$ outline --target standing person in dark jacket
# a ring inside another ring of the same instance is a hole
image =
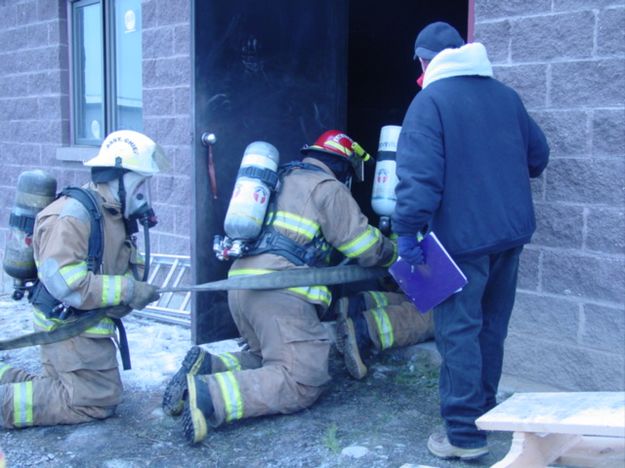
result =
[[[475,420],[496,405],[496,395],[502,367],[503,346],[514,301],[520,252],[535,231],[535,222],[529,178],[539,176],[547,165],[549,150],[544,134],[527,112],[517,93],[492,77],[492,68],[483,45],[475,42],[465,45],[458,32],[445,22],[435,22],[423,29],[416,38],[414,59],[419,59],[424,72],[423,89],[413,100],[404,119],[397,150],[397,173],[400,181],[396,189],[397,203],[393,218],[393,229],[398,235],[399,255],[412,264],[423,263],[423,254],[416,236],[433,230],[469,279],[465,288],[434,309],[436,343],[443,359],[439,386],[441,410],[446,432],[431,434],[427,448],[437,457],[469,459],[480,457],[488,452],[486,434],[476,428]]]

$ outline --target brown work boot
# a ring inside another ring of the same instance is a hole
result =
[[[457,458],[464,460],[472,460],[486,455],[489,451],[487,446],[472,448],[463,448],[452,445],[444,432],[436,432],[431,434],[427,443],[427,447],[430,452],[437,457],[442,459]]]
[[[339,337],[343,344],[343,355],[346,367],[349,373],[355,378],[359,380],[365,377],[367,373],[367,367],[363,361],[363,357],[371,344],[371,342],[368,331],[366,321],[363,314],[352,318],[343,318],[337,319],[337,324],[336,328],[337,334],[337,342],[339,341]]]
[[[163,394],[162,407],[164,412],[171,416],[177,416],[182,412],[187,392],[187,374],[194,375],[211,373],[211,355],[198,346],[193,346],[187,353],[182,363],[180,368],[168,383]]]
[[[339,329],[338,324],[347,320],[348,316],[349,298],[343,296],[337,303],[336,308],[337,314],[336,325],[336,348],[339,353],[342,354],[344,353],[344,344],[345,338],[343,334],[339,333]]]
[[[357,318],[361,318],[366,306],[364,296],[363,294],[356,294],[351,296],[342,298],[337,301],[335,308],[337,317],[336,322],[338,331],[338,324],[345,321],[348,317],[353,320]],[[336,348],[339,353],[343,355],[345,344],[345,336],[337,332],[336,339]]]

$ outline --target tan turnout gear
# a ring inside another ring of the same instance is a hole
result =
[[[230,311],[241,335],[248,343],[250,350],[212,357],[212,374],[195,381],[200,387],[196,391],[209,391],[214,411],[206,417],[209,424],[215,426],[243,418],[280,413],[290,413],[308,407],[317,400],[329,379],[328,360],[331,341],[318,317],[330,304],[332,297],[327,287],[320,285],[267,291],[233,290],[228,292]],[[319,167],[321,171],[297,167],[285,176],[272,213],[267,214],[273,228],[302,246],[316,238],[321,240],[321,250],[327,250],[326,260],[329,265],[332,248],[363,266],[389,266],[396,258],[396,249],[393,243],[368,223],[348,189],[335,178],[328,167],[315,158],[305,158],[302,162]],[[294,264],[282,256],[272,253],[264,253],[235,260],[228,276],[258,275],[272,271],[296,268]]]
[[[403,293],[368,291],[364,294],[365,308],[363,314],[366,320],[370,338],[375,348],[379,350],[411,345],[433,339],[434,335],[432,311],[421,313]]]
[[[105,318],[96,325],[88,329],[81,335],[62,342],[41,346],[41,352],[44,376],[34,376],[0,362],[0,417],[3,428],[12,428],[42,425],[71,424],[110,417],[121,400],[122,387],[114,342],[115,328],[111,319]],[[72,198],[61,197],[43,210],[37,217],[33,238],[34,252],[40,279],[54,297],[71,306],[85,310],[126,303],[132,295],[131,263],[141,263],[134,247],[127,239],[119,204],[105,198],[109,193],[100,186],[96,197],[101,205],[104,248],[100,275],[88,271],[86,261],[91,227],[89,214],[81,203]],[[62,322],[58,319],[49,319],[41,311],[34,309],[34,325],[37,330],[50,330]]]
[[[404,294],[400,293],[377,291],[365,291],[349,297],[340,298],[336,306],[337,313],[336,328],[336,348],[344,357],[346,368],[351,375],[358,380],[364,378],[368,371],[365,359],[372,347],[379,351],[414,344],[433,339],[434,335],[432,310],[425,313],[419,312],[415,306]]]
[[[336,249],[347,258],[356,260],[360,266],[390,266],[396,258],[396,245],[380,233],[378,229],[370,225],[347,187],[334,178],[330,170],[321,162],[308,156],[303,162],[323,169],[323,171],[314,171],[303,169],[294,169],[283,181],[283,186],[278,196],[275,211],[267,215],[272,218],[272,225],[277,231],[300,244],[304,244],[319,236],[325,241],[329,265],[331,249]],[[229,276],[252,275],[294,268],[294,264],[282,256],[270,253],[266,253],[236,260],[230,269]],[[289,288],[287,292],[326,309],[331,303],[331,295],[327,287],[314,285],[309,287]]]

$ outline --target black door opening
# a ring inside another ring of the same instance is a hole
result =
[[[347,92],[347,133],[364,146],[372,155],[376,155],[381,127],[388,125],[401,125],[405,113],[411,101],[419,89],[416,80],[421,73],[420,65],[412,59],[414,42],[419,31],[428,24],[435,21],[445,21],[453,25],[466,40],[467,36],[468,0],[441,0],[434,2],[426,0],[411,1],[393,0],[382,2],[374,0],[350,1],[349,12],[348,67]],[[374,164],[368,164],[366,168],[365,183],[355,184],[352,189],[363,211],[376,226],[378,221],[370,202]]]
[[[375,156],[381,126],[400,125],[405,111],[417,89],[415,82],[420,70],[410,57],[416,32],[431,21],[442,20],[450,22],[466,37],[469,0],[442,0],[438,2],[394,0],[379,2],[372,0],[317,0],[312,7],[289,0],[196,0],[193,6],[194,28],[194,217],[192,221],[192,269],[194,283],[201,283],[225,278],[229,264],[217,261],[212,251],[212,242],[214,234],[223,234],[223,220],[245,146],[255,140],[268,141],[277,147],[283,163],[299,157],[299,150],[304,143],[312,143],[321,132],[332,128],[344,130]],[[225,293],[201,293],[193,296],[192,337],[194,342],[202,343],[236,336],[236,329],[229,315]],[[374,225],[379,222],[370,208],[371,180],[374,168],[372,163],[366,170],[366,184],[354,184],[352,190],[362,209]],[[207,164],[207,148],[202,145],[201,136],[204,132],[215,133],[217,140],[213,147],[218,196],[214,199]]]

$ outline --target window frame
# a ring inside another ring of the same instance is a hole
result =
[[[67,7],[68,30],[69,68],[69,129],[70,145],[77,147],[88,147],[99,146],[107,134],[117,129],[118,122],[116,109],[117,89],[117,61],[115,31],[116,0],[68,0]],[[84,95],[84,90],[75,89],[81,82],[77,74],[81,72],[80,67],[76,65],[76,52],[81,46],[83,39],[82,34],[76,34],[75,27],[75,9],[92,5],[99,5],[101,9],[102,23],[102,43],[103,97],[102,101],[103,109],[103,126],[100,139],[79,138],[77,130],[78,123],[78,117],[82,111],[78,109],[79,103],[78,97]]]

